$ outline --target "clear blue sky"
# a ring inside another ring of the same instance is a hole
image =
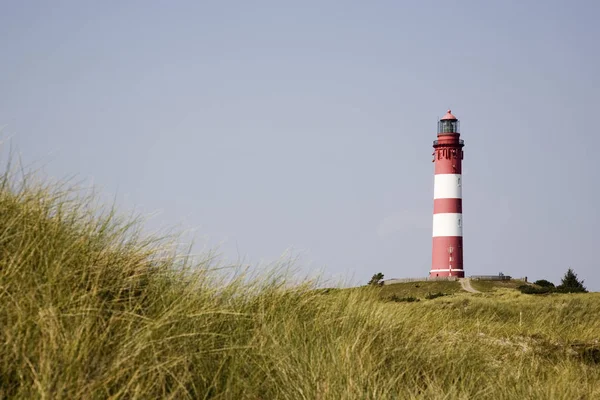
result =
[[[3,1],[0,5],[0,122],[2,139],[11,138],[27,163],[43,166],[47,174],[60,178],[74,175],[99,186],[109,201],[115,196],[123,212],[133,207],[145,214],[159,212],[149,221],[149,229],[179,225],[182,229],[193,228],[199,245],[220,246],[224,257],[254,263],[276,259],[288,248],[301,255],[299,265],[305,273],[322,269],[328,277],[344,276],[364,284],[375,271],[387,277],[426,276],[430,268],[433,194],[432,142],[436,133],[436,121],[449,107],[460,120],[466,146],[463,172],[465,267],[467,274],[502,273],[557,282],[570,266],[591,290],[600,290],[599,238],[600,80],[600,1],[389,1],[102,1]]]

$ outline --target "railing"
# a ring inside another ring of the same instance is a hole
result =
[[[503,275],[474,275],[469,277],[472,280],[492,280],[497,281],[508,280],[512,280],[511,276]]]
[[[439,144],[439,140],[434,140],[433,143],[434,146],[437,146]],[[459,145],[464,146],[464,140],[460,139],[459,140]],[[453,144],[451,143],[444,143],[447,144]]]

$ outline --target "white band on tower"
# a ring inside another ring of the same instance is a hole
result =
[[[434,199],[455,198],[462,199],[462,179],[461,174],[435,174],[434,179]]]
[[[433,237],[444,237],[449,236],[462,237],[462,213],[442,213],[440,214],[433,214]]]

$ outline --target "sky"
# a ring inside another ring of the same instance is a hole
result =
[[[502,273],[531,280],[547,279],[557,283],[570,266],[589,289],[600,292],[599,227],[600,171],[598,167],[600,95],[599,2],[593,1],[340,1],[14,1],[0,0],[0,139],[17,149],[24,162],[57,179],[69,178],[95,185],[105,198],[125,213],[132,210],[148,216],[147,231],[175,227],[194,238],[194,250],[217,249],[223,259],[258,267],[294,253],[299,272],[349,284],[364,284],[376,271],[388,278],[427,276],[431,265],[433,190],[432,142],[436,137],[437,121],[450,108],[461,122],[461,138],[465,140],[463,174],[464,266],[467,275]]]

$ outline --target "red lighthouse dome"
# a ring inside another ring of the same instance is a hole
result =
[[[453,115],[452,114],[450,108],[445,115],[440,119],[443,120],[457,120],[457,118]]]

